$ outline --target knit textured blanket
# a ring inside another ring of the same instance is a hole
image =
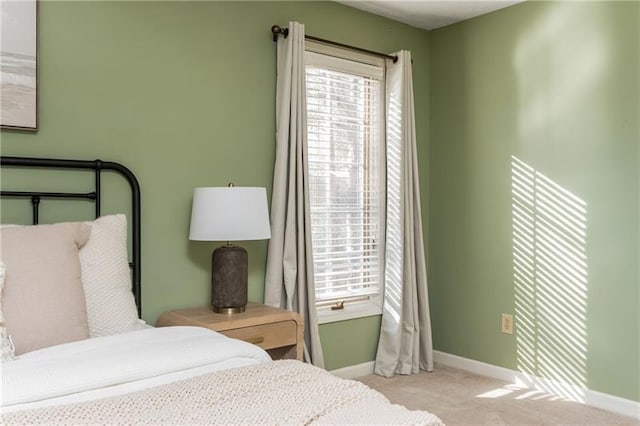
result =
[[[441,421],[433,414],[423,411],[411,411],[399,405],[392,405],[383,395],[359,382],[337,378],[324,370],[293,360],[283,360],[221,371],[171,383],[142,391],[86,402],[14,412],[2,416],[2,424],[129,424],[133,425],[188,424],[388,424],[442,425]]]

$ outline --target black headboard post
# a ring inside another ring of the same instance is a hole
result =
[[[126,167],[119,163],[97,160],[87,161],[81,160],[50,159],[2,156],[0,160],[0,166],[5,167],[55,169],[76,169],[93,170],[95,175],[95,187],[94,192],[84,193],[58,192],[28,191],[14,191],[2,190],[0,195],[4,197],[19,198],[26,198],[31,200],[33,212],[33,223],[37,224],[39,220],[39,209],[40,201],[44,199],[83,199],[95,202],[95,217],[100,217],[101,199],[101,180],[100,175],[102,170],[112,170],[122,175],[130,185],[132,209],[131,214],[132,246],[132,260],[130,264],[132,268],[132,286],[139,317],[141,313],[141,236],[140,189],[138,181],[134,174]]]

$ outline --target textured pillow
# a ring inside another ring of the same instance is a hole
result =
[[[2,306],[7,330],[15,346],[15,355],[58,344],[89,338],[84,292],[82,284],[78,249],[88,240],[90,227],[81,223],[62,223],[54,225],[43,225],[5,228],[0,229],[1,257],[6,266],[5,288],[2,297]]]
[[[88,241],[80,251],[80,260],[84,290],[86,302],[90,336],[94,337],[119,333],[138,329],[139,325],[137,310],[131,287],[131,278],[128,260],[127,243],[127,227],[126,216],[121,214],[100,217],[92,222],[84,222],[91,225],[91,235]]]
[[[5,324],[4,320],[4,316],[0,304],[0,342],[1,358],[2,362],[10,361],[14,359],[14,348],[12,343],[8,335]],[[4,286],[5,278],[5,265],[0,260],[0,299],[1,299]]]

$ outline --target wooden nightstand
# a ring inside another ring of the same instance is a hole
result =
[[[303,324],[301,316],[297,313],[275,308],[261,304],[248,302],[245,312],[236,314],[224,314],[214,313],[210,307],[192,308],[165,312],[157,319],[156,326],[199,326],[211,329],[230,337],[246,341],[257,345],[266,350],[274,360],[281,359],[295,359],[302,360],[303,354]]]

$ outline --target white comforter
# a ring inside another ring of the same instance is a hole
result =
[[[74,404],[21,411],[1,415],[0,421],[8,426],[31,425],[144,425],[148,426],[203,425],[305,425],[314,424],[337,425],[388,425],[392,424],[436,426],[443,426],[439,418],[425,411],[409,411],[404,407],[390,404],[384,396],[359,382],[341,379],[322,369],[294,360],[284,360],[220,371],[120,396]]]
[[[163,327],[89,339],[48,348],[21,355],[18,359],[2,365],[2,411],[5,413],[23,409],[71,403],[101,398],[149,388],[178,380],[225,369],[270,361],[269,355],[257,346],[227,337],[213,331],[197,327]]]

